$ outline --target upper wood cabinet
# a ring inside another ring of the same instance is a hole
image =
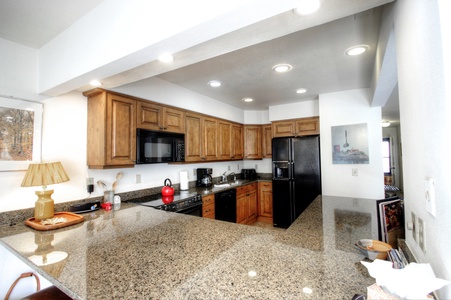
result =
[[[100,89],[93,89],[82,94],[88,98],[87,151],[87,164],[89,168],[99,169],[133,167],[136,159],[136,100],[125,96],[113,93]]]
[[[262,130],[261,125],[244,125],[244,159],[262,159]]]
[[[272,136],[275,137],[298,136],[315,135],[320,133],[319,124],[319,117],[311,117],[307,118],[295,119],[290,120],[276,121],[272,122]]]
[[[156,104],[146,101],[137,101],[137,128],[152,130],[173,132],[178,133],[185,133],[185,111],[177,109]]]
[[[232,129],[231,146],[232,156],[231,158],[235,160],[242,160],[244,157],[244,130],[243,125],[234,123],[232,123]]]
[[[231,123],[226,121],[220,120],[218,123],[219,138],[218,145],[218,159],[224,160],[228,160],[232,158],[232,125]]]
[[[271,124],[266,124],[268,125],[262,125],[262,154],[263,158],[272,158],[272,128]]]
[[[218,152],[217,148],[218,140],[218,119],[213,118],[194,113],[187,112],[185,115],[185,120],[186,124],[185,127],[186,131],[185,138],[185,162],[210,161],[218,160]]]
[[[219,137],[218,146],[218,160],[236,160],[243,159],[243,125],[230,122],[223,120],[218,120],[218,133]]]

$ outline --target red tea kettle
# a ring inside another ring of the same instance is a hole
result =
[[[163,196],[172,196],[174,193],[174,188],[172,187],[172,183],[170,179],[168,178],[166,178],[164,182],[164,185],[161,192]]]

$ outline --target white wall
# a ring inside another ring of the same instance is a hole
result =
[[[11,97],[28,100],[39,100],[43,98],[36,94],[38,78],[37,57],[37,50],[0,38],[0,51],[1,55],[0,64],[0,68],[2,75],[0,78],[0,96]]]
[[[322,194],[329,195],[362,198],[380,199],[384,198],[382,161],[381,146],[382,139],[381,118],[381,109],[378,107],[370,107],[369,102],[369,89],[361,89],[342,92],[323,94],[319,96],[320,128],[321,158],[322,188]],[[355,124],[360,124],[367,123],[368,127],[369,159],[369,164],[332,164],[332,151],[331,126],[337,126]],[[352,168],[358,169],[358,176],[352,176]]]
[[[449,14],[451,8],[449,1],[425,0],[420,1],[398,0],[396,4],[395,17],[395,32],[397,53],[402,144],[405,208],[407,221],[411,220],[411,211],[416,212],[418,216],[424,220],[426,228],[426,253],[422,251],[412,237],[411,231],[407,231],[406,240],[417,259],[421,262],[430,262],[437,277],[451,280],[451,236],[449,232],[451,225],[451,192],[448,185],[451,181],[450,170],[451,163],[449,149],[451,104],[450,81],[451,68],[450,64],[451,54],[449,29],[451,25]],[[427,177],[434,177],[437,209],[436,217],[426,211],[424,182]],[[440,299],[451,299],[451,286],[449,285],[438,292]]]
[[[295,103],[273,106],[269,107],[269,120],[271,121],[291,119],[307,117],[315,116],[319,116],[319,105],[318,100],[303,100],[303,101]]]

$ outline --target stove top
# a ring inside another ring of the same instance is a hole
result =
[[[202,202],[201,195],[196,193],[191,193],[182,191],[177,193],[172,196],[164,197],[160,194],[144,197],[130,201],[140,205],[152,207],[158,209],[177,212],[177,211],[201,204]]]

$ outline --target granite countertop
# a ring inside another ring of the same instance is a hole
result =
[[[0,242],[39,273],[74,299],[351,299],[354,294],[366,294],[366,287],[372,285],[375,281],[360,262],[364,258],[353,246],[356,240],[364,238],[377,238],[377,226],[376,205],[373,200],[323,196],[317,198],[288,229],[243,225],[162,211],[129,203],[123,203],[118,211],[101,210],[85,214],[85,222],[68,227],[49,231],[37,231],[22,224],[1,226],[2,237]],[[44,249],[67,252],[68,256],[65,260],[46,267],[37,267],[28,258]]]

